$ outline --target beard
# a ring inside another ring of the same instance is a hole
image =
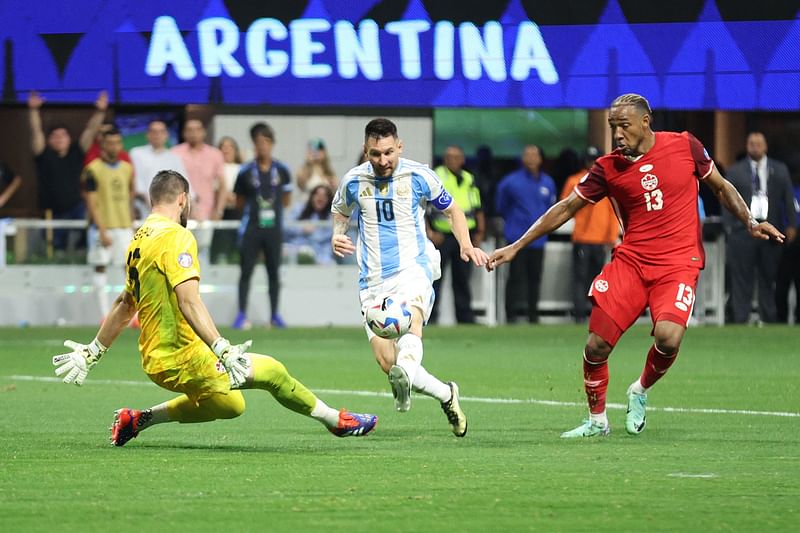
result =
[[[186,211],[185,209],[181,211],[179,218],[180,224],[185,228],[187,227],[188,221],[188,216],[187,209]]]

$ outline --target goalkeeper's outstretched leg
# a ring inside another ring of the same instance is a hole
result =
[[[330,432],[339,437],[352,436],[364,436],[374,429],[377,423],[377,415],[352,413],[344,409],[337,411],[318,398],[300,382],[290,375],[283,364],[270,356],[246,353],[241,356],[248,359],[249,374],[242,388],[252,388],[266,390],[283,406],[293,411],[321,422]],[[239,417],[245,411],[245,400],[239,389],[225,392],[205,394],[194,391],[145,410],[125,408],[115,411],[115,418],[111,428],[111,443],[116,446],[122,446],[150,426],[166,422],[195,423]],[[163,387],[158,376],[150,376]],[[197,401],[191,400],[197,394],[201,394]]]

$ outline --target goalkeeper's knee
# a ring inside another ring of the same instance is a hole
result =
[[[213,396],[215,413],[217,419],[230,419],[235,418],[243,414],[246,406],[244,397],[240,391],[232,390],[227,394],[218,394]]]
[[[250,354],[253,368],[253,387],[266,390],[273,394],[279,393],[283,387],[290,386],[294,380],[289,374],[285,366],[279,361],[269,356],[254,354]]]

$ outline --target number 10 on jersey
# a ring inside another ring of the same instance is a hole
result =
[[[379,223],[385,221],[393,221],[395,217],[394,213],[393,204],[391,200],[385,199],[377,199],[376,202],[376,211],[377,219]]]

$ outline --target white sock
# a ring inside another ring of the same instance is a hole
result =
[[[419,392],[436,399],[443,403],[449,401],[451,397],[451,390],[448,384],[444,383],[434,376],[428,373],[425,368],[420,365],[417,370],[414,381],[412,383],[412,388],[415,392]]]
[[[339,416],[339,412],[325,404],[323,401],[318,398],[317,399],[315,406],[309,416],[314,419],[319,421],[327,427],[334,428],[338,426]]]
[[[590,413],[590,420],[591,422],[600,424],[604,427],[608,426],[608,421],[606,411],[602,411],[604,412],[596,414],[594,413]]]
[[[396,364],[405,370],[411,383],[415,384],[415,377],[423,359],[423,346],[421,338],[411,333],[405,333],[397,342],[397,348],[398,352],[397,357]]]
[[[104,319],[110,313],[110,304],[106,295],[105,290],[107,279],[106,273],[95,272],[93,276],[93,284],[96,295],[97,296],[102,318]]]
[[[631,392],[638,394],[646,394],[647,390],[647,388],[643,387],[639,379],[637,379],[631,386],[630,388]]]
[[[162,423],[170,422],[167,410],[167,402],[163,402],[143,412],[143,416],[140,420],[137,430],[140,431],[154,425]]]

